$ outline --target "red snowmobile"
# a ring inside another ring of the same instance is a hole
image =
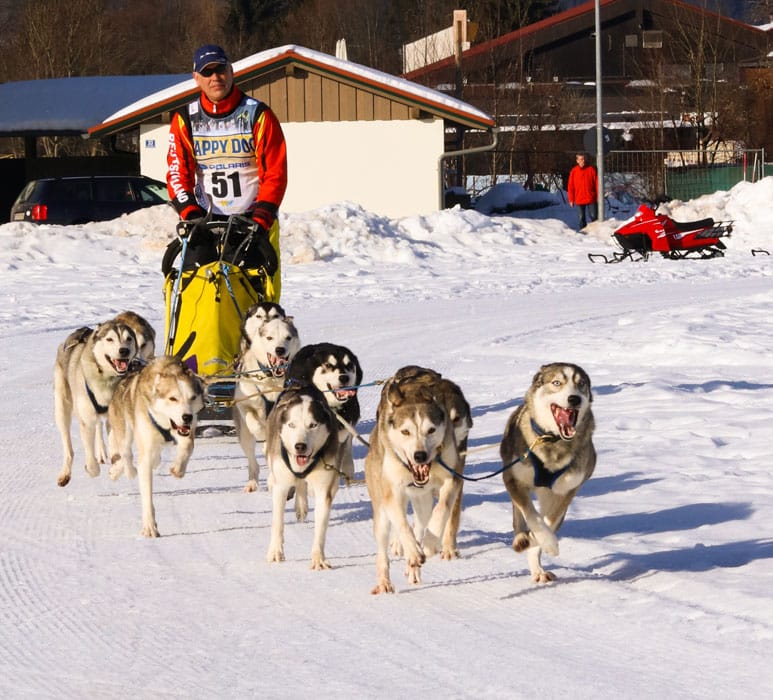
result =
[[[705,259],[723,256],[726,247],[720,239],[731,235],[733,221],[716,221],[712,218],[689,222],[678,222],[663,214],[658,214],[648,205],[642,203],[632,218],[623,223],[612,235],[622,250],[613,252],[612,257],[602,254],[589,253],[588,257],[593,262],[617,263],[626,260],[647,260],[652,253],[660,253],[664,258],[675,259],[694,258]]]

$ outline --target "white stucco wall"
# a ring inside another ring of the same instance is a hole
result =
[[[315,122],[283,124],[288,150],[288,188],[282,207],[284,212],[301,212],[339,201],[353,202],[374,213],[394,217],[427,213],[438,209],[438,159],[443,151],[444,136],[442,119],[429,121],[337,122]]]
[[[140,124],[140,170],[142,175],[165,181],[167,167],[166,158],[168,143],[169,126],[164,124]]]
[[[444,135],[442,119],[414,120],[354,122],[315,122],[282,124],[288,151],[288,187],[281,210],[285,212],[300,212],[341,201],[353,202],[374,213],[391,217],[400,217],[431,212],[438,209],[438,158],[443,153]],[[168,125],[142,125],[140,133],[141,173],[165,181]]]

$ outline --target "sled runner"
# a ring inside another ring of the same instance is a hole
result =
[[[720,239],[731,235],[733,221],[722,221],[718,222],[711,218],[690,222],[678,222],[663,214],[657,214],[649,205],[641,204],[633,217],[622,224],[612,235],[621,249],[613,253],[612,257],[603,254],[589,253],[588,257],[593,262],[617,263],[626,260],[647,260],[652,253],[660,253],[663,257],[671,259],[697,258],[704,259],[723,256],[726,247]]]
[[[212,219],[209,214],[200,219],[178,222],[177,237],[167,246],[162,263],[166,309],[165,338],[165,354],[179,356],[187,366],[204,380],[207,388],[207,404],[199,419],[229,419],[235,385],[234,362],[239,346],[241,320],[251,306],[264,300],[266,278],[277,270],[277,259],[267,237],[256,235],[257,224],[250,219],[236,215],[221,219]]]

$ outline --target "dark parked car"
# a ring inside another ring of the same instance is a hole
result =
[[[67,225],[109,220],[145,207],[166,203],[169,199],[165,183],[143,176],[79,176],[71,177],[44,178],[28,182],[11,207],[10,222],[23,221],[38,223]]]

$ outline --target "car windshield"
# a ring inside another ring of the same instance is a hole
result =
[[[145,180],[138,192],[140,199],[144,202],[164,203],[169,202],[169,195],[165,183],[153,180]]]

